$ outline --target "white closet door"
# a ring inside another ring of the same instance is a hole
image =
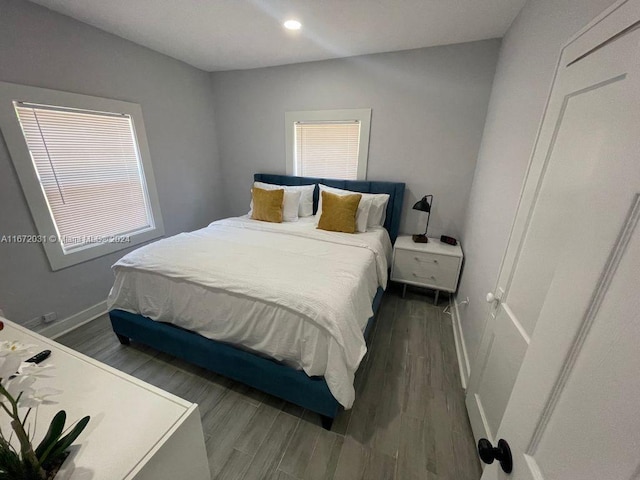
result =
[[[514,466],[511,478],[519,480],[566,479],[636,479],[640,476],[640,418],[637,400],[640,396],[640,323],[637,313],[640,309],[640,233],[637,228],[640,213],[640,20],[640,0],[622,1],[600,18],[563,50],[545,119],[542,126],[497,288],[505,291],[481,345],[482,365],[472,377],[467,401],[477,437],[485,435],[494,443],[502,437],[511,445]],[[496,461],[484,470],[483,480],[507,478]]]

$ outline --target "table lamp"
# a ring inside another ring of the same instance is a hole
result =
[[[424,197],[414,204],[413,209],[415,210],[422,211],[427,213],[427,225],[424,234],[417,234],[412,236],[413,241],[417,243],[427,243],[428,241],[427,233],[431,210],[433,202],[433,195],[425,195]]]

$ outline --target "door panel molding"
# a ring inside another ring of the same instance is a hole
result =
[[[510,265],[507,279],[499,278],[499,286],[505,290],[506,294],[505,302],[508,302],[509,291],[517,269],[512,267],[519,262],[535,210],[535,207],[542,189],[545,175],[555,148],[570,101],[579,96],[603,88],[626,78],[626,72],[571,92],[563,97],[557,120],[554,125],[550,140],[547,145],[546,154],[543,161],[536,167],[536,175],[532,178],[538,178],[534,186],[527,186],[528,193],[526,200],[524,191],[516,216],[520,215],[520,208],[524,217],[521,222],[515,221],[509,242],[517,240],[517,245],[510,255],[509,249],[507,249],[503,266]]]
[[[517,317],[508,304],[502,304],[501,306],[507,314],[516,329],[521,336],[525,343],[528,345],[530,344],[530,335],[526,331],[522,324],[520,322]]]
[[[495,438],[493,432],[492,432],[487,419],[485,410],[484,410],[480,396],[478,394],[474,394],[476,405],[478,409],[478,412],[482,420],[483,426],[484,424],[485,431],[484,435],[488,438],[490,442],[495,443]]]
[[[575,337],[571,344],[559,375],[554,384],[524,454],[534,457],[541,439],[560,399],[589,333],[611,284],[611,283],[640,219],[640,193],[637,193],[627,215],[616,242],[611,251],[605,267],[597,284],[591,300],[579,327]]]
[[[528,335],[523,335],[522,327],[509,309],[502,304],[496,317],[493,321],[493,327],[491,333],[483,350],[482,368],[476,374],[470,390],[473,394],[486,432],[492,438],[498,430],[522,361],[526,353],[529,343]],[[476,412],[472,412],[474,419],[472,423],[477,423]]]
[[[488,344],[485,350],[487,352],[482,360],[481,368],[478,375],[472,378],[473,382],[469,384],[468,395],[470,392],[472,396],[467,398],[473,398],[473,403],[467,407],[470,418],[473,418],[476,410],[479,417],[480,417],[484,432],[475,432],[477,438],[484,436],[494,443],[494,434],[488,423],[487,417],[483,407],[481,399],[477,392],[478,386],[481,382],[487,367],[488,362],[495,338],[495,335],[491,335],[487,340]],[[476,427],[476,423],[472,421],[472,427]]]
[[[582,58],[586,58],[591,53],[595,53],[597,46],[601,45],[614,37],[619,40],[621,32],[630,33],[631,27],[636,21],[635,9],[637,8],[636,0],[619,0],[609,7],[582,29],[573,35],[561,51],[561,56],[564,61],[559,64],[564,68]]]
[[[535,458],[525,453],[524,457],[530,472],[534,480],[545,480],[545,478]]]
[[[624,28],[619,32],[603,41],[599,44],[578,57],[567,64],[566,67],[567,68],[571,66],[584,59],[590,55],[605,47],[609,44],[615,41],[625,35],[630,33],[636,29],[640,27],[640,21],[638,21],[628,27]]]

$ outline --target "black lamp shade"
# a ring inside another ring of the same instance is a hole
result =
[[[432,195],[427,195],[414,204],[413,209],[425,212],[430,212],[431,208],[431,205],[428,197],[431,197],[431,201],[433,197]]]

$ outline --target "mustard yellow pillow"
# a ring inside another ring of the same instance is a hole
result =
[[[362,195],[358,194],[339,195],[330,193],[326,191],[321,191],[323,208],[320,219],[318,223],[318,228],[324,230],[351,233],[356,232],[356,214]]]
[[[284,190],[285,189],[267,190],[256,187],[252,187],[253,206],[252,215],[252,219],[276,223],[281,223],[283,220],[283,212]]]

